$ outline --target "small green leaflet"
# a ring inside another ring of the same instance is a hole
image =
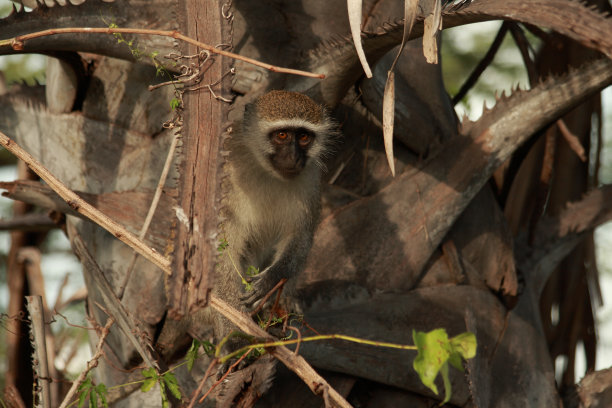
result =
[[[254,276],[258,275],[260,272],[260,270],[254,266],[253,265],[249,265],[246,272],[246,275],[251,277]]]
[[[195,362],[198,357],[198,351],[201,345],[203,348],[205,353],[209,356],[213,356],[215,351],[215,346],[211,343],[207,341],[200,341],[193,338],[192,344],[186,355],[187,366],[189,371],[191,371]]]
[[[147,392],[151,390],[154,386],[157,381],[158,376],[154,369],[150,367],[150,368],[145,369],[141,372],[146,379],[143,383],[141,387],[141,391],[143,392]]]
[[[108,408],[107,393],[107,389],[105,384],[101,384],[95,385],[94,384],[90,376],[88,376],[84,382],[79,386],[78,390],[79,396],[77,406],[81,408],[84,406],[87,397],[89,397],[89,408],[96,408],[100,406]],[[101,405],[99,405],[98,400],[100,400]]]
[[[149,368],[142,370],[142,375],[146,378],[141,387],[141,392],[147,392],[151,390],[157,382],[159,385],[160,395],[162,399],[162,407],[169,407],[169,402],[166,390],[167,388],[174,397],[180,400],[182,395],[175,376],[173,372],[166,372],[160,376],[153,368]]]
[[[217,250],[220,254],[221,253],[230,245],[224,237],[219,243],[218,248],[217,246]]]
[[[466,332],[449,339],[445,329],[436,329],[427,333],[413,331],[413,339],[418,350],[418,354],[414,360],[413,366],[424,385],[438,395],[438,389],[434,382],[439,372],[443,380],[445,391],[445,397],[441,404],[447,403],[451,397],[451,388],[448,365],[449,361],[456,369],[464,370],[460,360],[472,358],[476,355],[476,339],[474,333]]]
[[[179,388],[177,380],[173,372],[166,372],[162,377],[166,386],[170,391],[173,396],[177,399],[180,400],[182,396]]]

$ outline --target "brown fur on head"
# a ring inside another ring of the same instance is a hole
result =
[[[317,104],[309,97],[301,93],[281,90],[273,90],[258,98],[255,103],[255,108],[259,117],[268,121],[274,121],[286,119],[294,119],[299,118],[307,121],[313,124],[319,124],[324,118],[324,112],[321,106]]]
[[[280,90],[275,90],[262,95],[247,107],[243,124],[233,136],[234,152],[249,150],[250,154],[244,157],[254,158],[256,163],[270,175],[283,178],[272,167],[267,157],[274,152],[274,147],[270,142],[270,136],[274,131],[303,129],[314,134],[314,141],[307,151],[307,160],[303,171],[308,175],[314,166],[320,171],[323,167],[323,158],[329,153],[337,134],[336,125],[323,106],[318,104],[306,95],[296,92]]]

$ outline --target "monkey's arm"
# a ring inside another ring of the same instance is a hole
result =
[[[312,245],[313,235],[313,231],[306,229],[295,234],[280,245],[278,250],[271,264],[258,274],[251,278],[252,290],[245,292],[242,298],[243,302],[248,305],[252,305],[263,297],[283,278],[289,279],[284,289],[285,293],[290,292],[295,283],[294,277],[303,269],[310,249]]]

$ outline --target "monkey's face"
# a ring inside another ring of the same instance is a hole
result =
[[[286,179],[290,179],[298,175],[304,168],[308,159],[308,152],[314,141],[315,137],[314,133],[305,128],[298,127],[296,128],[286,128],[274,130],[269,133],[269,141],[273,149],[271,154],[269,154],[269,160],[276,172]]]

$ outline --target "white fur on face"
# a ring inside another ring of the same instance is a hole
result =
[[[315,135],[313,143],[307,151],[308,160],[307,167],[311,162],[322,169],[324,168],[322,159],[328,152],[332,141],[331,139],[334,133],[334,123],[328,119],[316,124],[297,118],[290,119],[286,119],[271,121],[262,121],[259,126],[259,135],[265,139],[253,138],[250,140],[257,145],[251,147],[261,150],[265,145],[265,153],[271,154],[274,152],[274,148],[268,139],[268,135],[273,131],[278,130],[296,128],[302,128],[311,132]]]

